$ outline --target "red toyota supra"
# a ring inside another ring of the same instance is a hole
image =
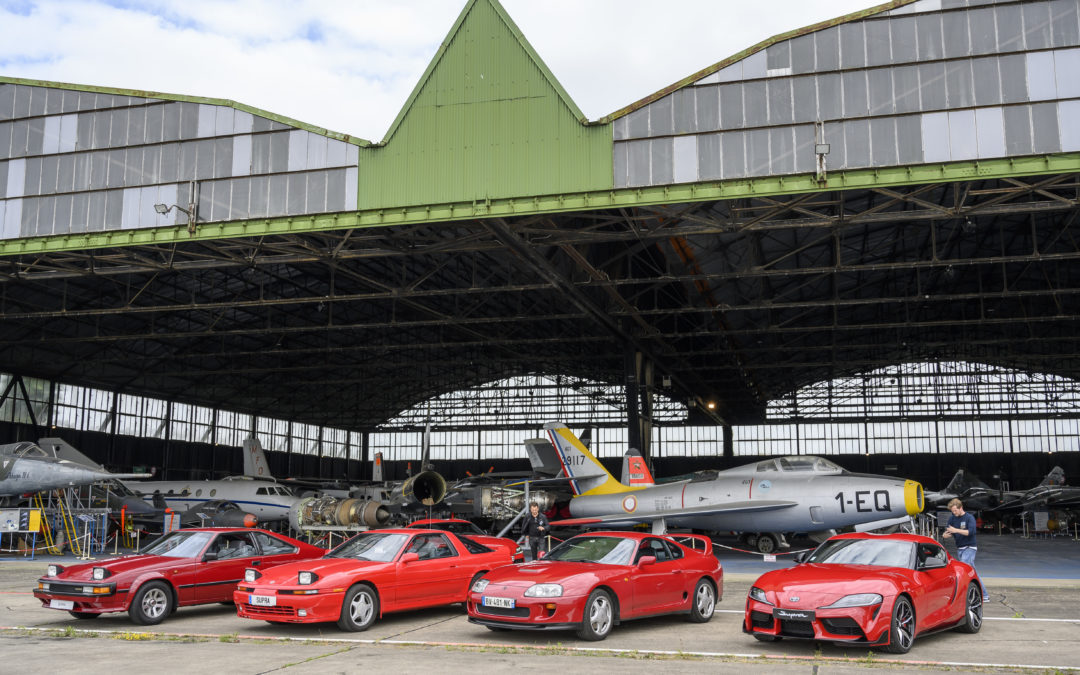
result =
[[[421,529],[384,529],[362,533],[338,546],[320,559],[276,567],[270,570],[248,569],[234,596],[238,616],[276,623],[302,623],[335,622],[343,631],[365,631],[384,613],[462,602],[470,585],[488,571],[511,563],[512,551],[504,547],[490,548],[464,535]]]
[[[751,587],[746,604],[743,630],[761,641],[775,641],[783,638],[810,639],[837,643],[879,646],[892,653],[909,652],[916,637],[951,628],[967,633],[979,632],[983,619],[982,590],[974,568],[951,557],[939,543],[930,538],[908,534],[879,535],[854,532],[829,538],[813,551],[796,559],[798,566],[764,573]]]
[[[533,630],[576,630],[579,637],[586,640],[603,640],[620,621],[672,613],[683,613],[692,622],[709,622],[722,595],[723,577],[720,561],[713,555],[711,540],[702,536],[671,537],[637,532],[600,532],[578,535],[557,546],[540,561],[494,570],[472,584],[467,604],[469,621],[496,630],[514,629]]]

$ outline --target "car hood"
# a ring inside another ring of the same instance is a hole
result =
[[[886,597],[895,594],[907,577],[902,569],[866,565],[803,564],[792,568],[768,572],[757,579],[753,585],[763,590],[774,604],[778,597],[782,606],[817,607],[827,605],[846,595],[861,593],[876,593]],[[800,600],[792,600],[796,596]]]
[[[106,568],[110,573],[108,580],[128,572],[143,572],[159,568],[174,567],[191,564],[195,561],[191,558],[178,558],[150,555],[131,555],[108,561],[93,562],[66,567],[62,574],[55,578],[59,580],[74,580],[87,581],[92,580],[92,570],[96,567]]]
[[[484,575],[489,582],[514,587],[528,587],[538,583],[559,583],[567,586],[570,582],[579,582],[590,585],[592,581],[606,578],[612,575],[625,573],[629,568],[626,566],[584,562],[538,561],[535,562],[498,568]]]
[[[368,571],[393,566],[392,562],[363,561],[350,558],[318,558],[305,561],[287,563],[275,566],[264,571],[255,583],[259,585],[296,585],[297,576],[300,571],[309,571],[318,575],[320,583],[341,574],[351,574],[361,570]]]

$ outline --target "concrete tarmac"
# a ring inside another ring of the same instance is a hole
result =
[[[775,563],[728,551],[719,557],[744,556],[740,564],[725,559],[725,581],[724,596],[713,619],[708,624],[690,624],[680,615],[633,621],[617,626],[606,640],[596,643],[579,641],[572,632],[492,632],[469,623],[461,605],[386,615],[365,633],[343,633],[334,624],[283,626],[237,618],[233,608],[217,605],[183,608],[157,627],[135,626],[125,614],[111,614],[92,621],[78,621],[64,612],[42,608],[30,591],[52,557],[31,561],[0,560],[0,672],[50,673],[67,668],[90,673],[188,673],[202,669],[241,673],[428,672],[453,673],[495,669],[637,673],[676,668],[683,672],[847,674],[873,669],[903,672],[1080,672],[1080,542],[1062,540],[1054,542],[1020,541],[997,543],[1004,558],[1043,560],[1054,556],[1053,570],[1015,566],[1016,576],[986,577],[991,596],[982,630],[974,636],[947,631],[918,639],[910,654],[897,656],[874,650],[802,641],[760,643],[740,631],[747,589],[762,571],[791,563],[782,556]],[[983,574],[999,563],[988,549]],[[1011,562],[996,569],[1011,572]]]

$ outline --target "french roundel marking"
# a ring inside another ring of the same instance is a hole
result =
[[[622,503],[622,507],[625,511],[629,513],[633,513],[636,509],[637,503],[636,496],[630,495],[623,499]]]

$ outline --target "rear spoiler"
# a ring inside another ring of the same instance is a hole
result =
[[[670,539],[688,548],[701,551],[707,555],[711,555],[713,551],[713,546],[712,541],[709,537],[702,535],[682,534],[676,535],[665,535]]]

